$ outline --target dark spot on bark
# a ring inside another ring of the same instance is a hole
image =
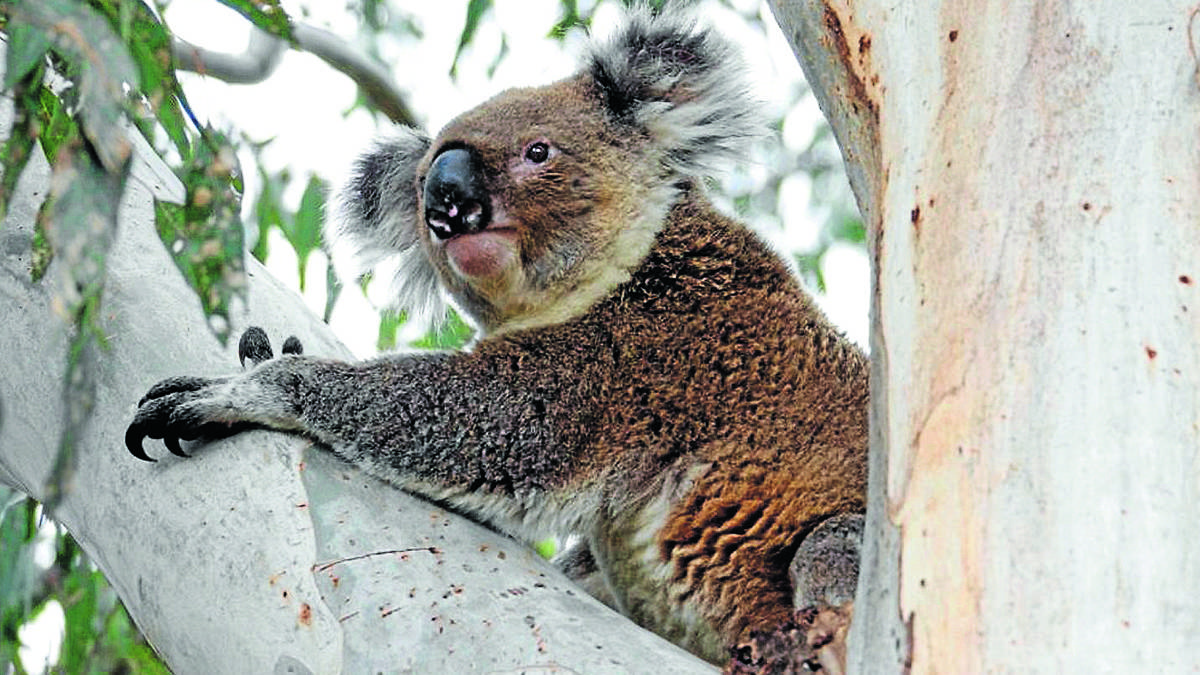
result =
[[[869,51],[871,47],[871,39],[869,35],[864,35],[860,37],[858,48],[860,54],[864,53]]]
[[[1179,276],[1179,281],[1186,285],[1191,285],[1192,281],[1191,277],[1185,274]]]
[[[1090,211],[1092,207],[1091,203],[1089,202],[1084,202],[1082,205],[1082,209],[1085,211]]]
[[[826,5],[824,16],[824,21],[826,33],[845,68],[848,83],[851,91],[847,94],[855,115],[861,115],[859,102],[865,107],[870,116],[870,122],[878,122],[878,112],[875,101],[871,99],[862,78],[863,74],[854,68],[851,52],[840,18],[834,9]],[[863,36],[859,42],[860,54],[865,54],[864,43],[869,50],[870,40],[869,36]],[[867,63],[860,62],[865,71]]]
[[[951,30],[948,35],[948,39],[952,43],[956,41],[958,37],[958,30]]]
[[[1158,351],[1149,346],[1146,346],[1145,349],[1147,355],[1149,359],[1153,360],[1158,355]]]
[[[920,218],[920,206],[916,205],[911,211],[910,215],[912,224],[915,226],[918,226]]]
[[[310,626],[312,622],[312,611],[311,606],[307,603],[303,603],[301,606],[299,616],[299,620],[302,625]]]

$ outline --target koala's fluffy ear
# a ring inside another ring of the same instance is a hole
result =
[[[586,64],[611,114],[619,121],[646,130],[658,152],[663,168],[677,177],[700,177],[712,173],[718,160],[745,156],[747,142],[763,135],[766,130],[757,103],[751,98],[743,73],[744,68],[735,48],[709,29],[697,28],[694,16],[683,10],[671,10],[656,16],[648,8],[631,10],[624,25],[606,42],[593,45]]]
[[[416,130],[401,127],[390,137],[377,141],[374,147],[355,162],[349,179],[335,199],[335,214],[325,222],[325,239],[343,278],[357,278],[372,270],[393,284],[391,296],[398,306],[415,315],[440,317],[443,309],[436,272],[420,245],[420,231],[424,225],[418,221],[418,191],[416,175],[420,163],[430,146],[430,139]]]

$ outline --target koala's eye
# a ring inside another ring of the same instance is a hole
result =
[[[544,142],[539,141],[530,144],[525,151],[525,159],[533,163],[538,164],[545,162],[548,158],[550,154],[550,147]]]

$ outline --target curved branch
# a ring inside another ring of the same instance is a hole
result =
[[[395,122],[409,126],[418,126],[416,118],[401,92],[385,68],[331,32],[301,23],[295,23],[292,28],[295,46],[316,56],[354,81],[373,105]],[[172,47],[174,57],[180,69],[198,73],[236,84],[253,84],[263,81],[276,69],[287,46],[286,42],[254,27],[246,50],[239,54],[212,51],[177,38]]]
[[[293,24],[293,35],[299,47],[315,55],[337,70],[347,75],[357,83],[369,100],[392,120],[400,124],[414,127],[419,126],[416,118],[386,69],[366,55],[348,46],[344,40],[328,31],[304,24]]]
[[[247,47],[240,55],[209,50],[176,37],[172,45],[172,52],[178,68],[217,78],[223,81],[236,84],[253,84],[265,80],[276,68],[287,46],[285,41],[274,37],[261,30],[253,28]]]

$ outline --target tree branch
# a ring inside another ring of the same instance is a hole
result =
[[[295,23],[292,28],[296,47],[315,55],[356,82],[370,102],[396,123],[417,127],[418,121],[405,100],[402,91],[398,88],[385,68],[329,31],[300,23]],[[176,38],[173,44],[173,54],[178,68],[198,73],[236,84],[251,84],[263,81],[275,70],[288,45],[285,41],[270,35],[254,26],[246,50],[239,54],[231,54],[209,50]]]

